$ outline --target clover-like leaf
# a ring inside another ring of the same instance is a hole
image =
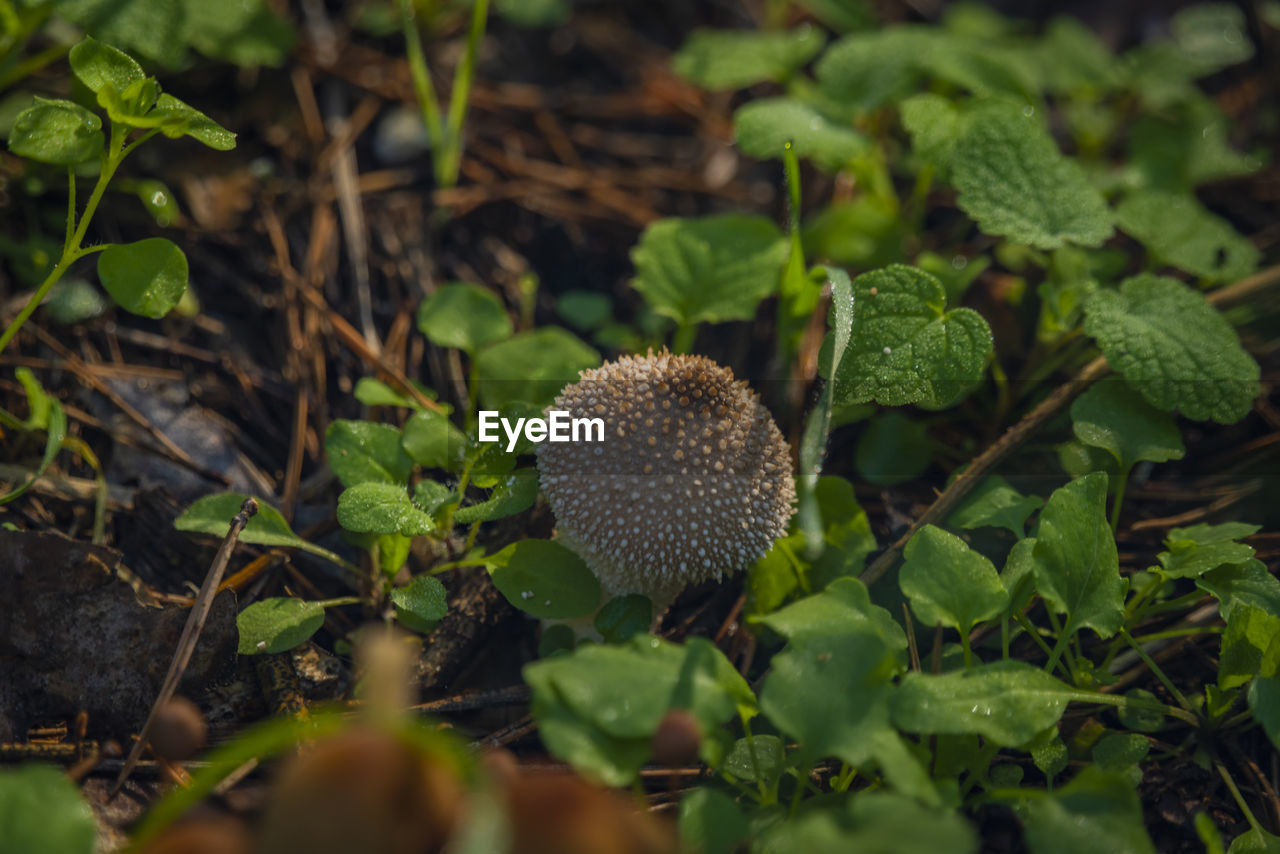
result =
[[[600,354],[567,330],[557,327],[543,327],[535,330],[519,333],[506,340],[485,348],[476,358],[475,369],[479,384],[479,399],[489,409],[504,410],[518,401],[540,409],[548,405],[565,385],[578,379],[580,371],[600,365]]]
[[[1068,854],[1096,847],[1099,840],[1105,839],[1107,850],[1119,854],[1155,854],[1155,849],[1144,827],[1141,807],[1136,790],[1122,775],[1104,771],[1094,766],[1086,766],[1070,783],[1045,797],[1029,797],[1016,804],[1015,809],[1024,826],[1028,848],[1036,854]]]
[[[536,498],[538,483],[536,470],[532,468],[525,468],[514,471],[496,486],[486,501],[460,508],[454,515],[455,521],[463,524],[490,521],[519,513],[532,506]]]
[[[33,160],[58,165],[75,165],[102,155],[105,146],[101,118],[72,101],[57,99],[47,99],[35,96],[35,105],[21,112],[14,121],[8,137],[9,149],[13,154]]]
[[[1039,120],[1016,109],[1003,105],[986,109],[972,116],[951,157],[952,182],[958,191],[957,204],[976,221],[983,232],[1048,250],[1070,243],[1097,247],[1113,234],[1112,217],[1103,196],[1089,184],[1082,167],[1062,154]]]
[[[71,781],[62,768],[52,765],[30,763],[0,769],[0,850],[8,852],[49,852],[53,854],[90,854],[97,849],[98,827],[93,811],[83,797],[77,784]]]
[[[420,304],[417,315],[417,328],[435,345],[461,349],[473,356],[484,347],[509,338],[514,330],[511,319],[502,303],[494,293],[479,285],[463,282],[453,282],[442,286]]]
[[[1154,406],[1165,411],[1177,410],[1189,418],[1232,423],[1246,416],[1258,392],[1259,366],[1242,347],[1232,326],[1200,294],[1178,280],[1143,273],[1125,280],[1118,291],[1105,290],[1094,294],[1085,305],[1085,331],[1097,341],[1112,368],[1123,374],[1127,382]]]
[[[578,555],[558,542],[524,538],[483,559],[495,586],[514,607],[541,619],[572,619],[586,615],[598,607],[601,593],[598,580]]]
[[[944,286],[932,275],[904,265],[896,265],[866,273],[854,280],[852,330],[836,372],[835,406],[873,401],[892,406],[914,403],[940,409],[954,403],[979,381],[993,347],[990,329],[981,316],[967,307],[945,311],[946,298]]]
[[[811,106],[795,98],[778,97],[751,100],[734,113],[734,137],[742,153],[761,159],[782,159],[785,144],[790,142],[797,157],[808,159],[825,171],[834,173],[848,166],[852,160],[868,151],[871,144],[864,136],[849,127],[829,120]]]
[[[397,620],[411,630],[419,632],[430,631],[438,621],[446,615],[448,610],[447,593],[442,583],[435,576],[424,574],[414,577],[407,586],[393,589],[389,595],[395,609]]]
[[[346,489],[339,497],[336,514],[340,525],[350,531],[360,533],[390,534],[395,533],[410,537],[431,534],[437,526],[431,515],[418,507],[410,498],[403,483],[361,482]]]
[[[805,24],[785,32],[713,30],[703,29],[694,30],[672,59],[672,65],[677,74],[705,89],[714,90],[743,88],[764,81],[780,82],[815,56],[825,44],[826,36],[821,29]]]
[[[725,214],[692,219],[670,218],[660,220],[647,227],[631,254],[637,274],[632,284],[658,314],[685,324],[752,318],[760,301],[777,290],[781,271],[789,253],[789,244],[771,220],[759,215]]]
[[[128,244],[113,244],[99,254],[97,265],[99,281],[119,306],[132,313],[152,318],[162,318],[179,303],[186,290],[188,279],[188,266],[186,256],[173,242],[163,238],[149,238]]]
[[[1062,633],[1069,635],[1085,627],[1091,628],[1102,637],[1110,637],[1123,625],[1123,603],[1127,582],[1120,577],[1117,547],[1104,511],[1108,477],[1102,473],[1094,473],[1076,479],[1053,492],[1040,516],[1033,556],[1033,569],[1037,589],[1054,611],[1068,615]]]
[[[1085,444],[1107,450],[1117,461],[1120,471],[1126,471],[1139,461],[1162,462],[1181,459],[1185,452],[1177,426],[1170,415],[1150,405],[1122,379],[1104,379],[1091,387],[1072,404],[1070,412],[1076,437]]]
[[[69,53],[69,60],[73,73],[87,88],[96,93],[106,86],[110,86],[122,94],[132,85],[145,79],[146,75],[141,66],[130,56],[112,45],[87,37],[72,47]]]
[[[925,626],[945,625],[967,634],[977,622],[998,616],[1009,605],[1009,598],[991,561],[971,548],[960,538],[932,525],[926,525],[913,536],[904,550],[905,561],[900,569],[899,582],[902,591],[910,601],[913,611]]]
[[[1142,190],[1129,194],[1116,209],[1116,222],[1119,228],[1143,244],[1155,260],[1211,281],[1231,282],[1249,275],[1257,268],[1260,251],[1232,227],[1230,223],[1207,210],[1191,194],[1156,190]]]
[[[391,425],[339,419],[330,423],[325,435],[325,449],[331,469],[346,488],[364,482],[374,482],[404,485],[407,481],[413,462],[401,447],[401,431]]]
[[[999,475],[990,475],[978,484],[947,519],[947,526],[970,529],[988,526],[1007,529],[1017,538],[1024,536],[1026,519],[1044,504],[1039,496],[1024,496]]]
[[[323,624],[325,610],[323,604],[290,597],[266,598],[251,604],[237,615],[237,626],[239,633],[239,653],[243,655],[285,652],[298,646],[311,638]]]
[[[1247,562],[1255,555],[1255,549],[1249,545],[1235,540],[1252,535],[1259,530],[1259,526],[1233,522],[1219,525],[1199,524],[1184,528],[1172,528],[1164,541],[1168,550],[1158,555],[1163,574],[1170,578],[1196,577],[1222,566]]]
[[[1039,668],[1015,659],[979,665],[969,669],[937,675],[918,672],[908,673],[893,694],[891,707],[894,726],[909,732],[927,734],[978,734],[1000,745],[1012,747],[1025,745],[1059,720],[1075,690]]]

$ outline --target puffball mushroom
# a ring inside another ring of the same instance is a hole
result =
[[[551,408],[567,411],[572,418],[601,418],[604,422],[604,441],[545,443],[538,448],[539,481],[557,520],[557,538],[581,556],[611,596],[636,593],[650,597],[657,617],[686,585],[745,569],[766,552],[784,531],[793,512],[795,493],[789,449],[771,415],[745,382],[736,381],[731,371],[704,357],[649,352],[647,356],[628,356],[581,373],[579,381],[564,388]]]

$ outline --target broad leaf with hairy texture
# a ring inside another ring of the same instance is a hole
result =
[[[420,536],[432,533],[437,526],[434,519],[413,503],[404,485],[400,483],[362,482],[349,487],[339,497],[336,514],[339,523],[347,530],[360,533],[390,534],[397,533],[407,537]]]
[[[797,157],[807,158],[824,171],[837,172],[869,149],[870,143],[864,136],[849,127],[829,120],[809,105],[795,98],[777,97],[752,100],[737,110],[734,116],[734,133],[738,146],[743,153],[761,159],[781,159],[786,142],[791,142]]]
[[[1231,282],[1247,276],[1257,268],[1260,251],[1226,221],[1207,210],[1191,194],[1153,190],[1143,190],[1128,195],[1116,209],[1117,226],[1144,245],[1155,260],[1211,281]]]

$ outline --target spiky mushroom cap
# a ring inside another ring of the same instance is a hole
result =
[[[539,479],[557,520],[557,537],[582,557],[610,595],[640,593],[650,597],[658,615],[686,585],[746,568],[766,552],[785,531],[796,500],[789,449],[767,409],[745,383],[734,379],[732,372],[705,357],[649,352],[648,356],[628,356],[581,373],[579,381],[564,388],[551,408],[568,412],[572,418],[601,418],[604,422],[604,442],[543,443],[538,450]]]

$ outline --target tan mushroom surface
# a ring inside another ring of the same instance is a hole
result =
[[[639,592],[654,601],[655,615],[660,614],[686,585],[745,569],[772,547],[792,516],[795,493],[789,449],[766,407],[744,382],[736,380],[731,371],[702,356],[674,355],[664,351],[643,356],[628,356],[581,373],[579,381],[564,388],[551,408],[568,412],[572,418],[602,418],[605,426],[602,442],[545,443],[538,448],[539,481],[557,519],[557,538],[578,553],[598,577],[608,596]]]

